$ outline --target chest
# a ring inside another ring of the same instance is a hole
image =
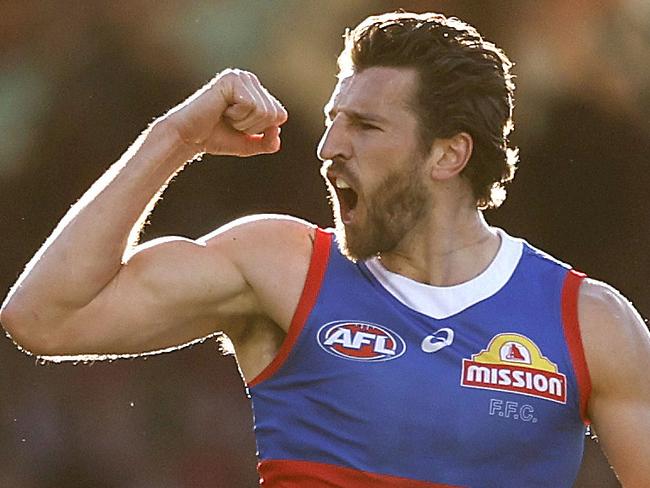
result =
[[[548,480],[547,486],[561,486],[574,476],[581,457],[583,429],[579,413],[579,393],[563,333],[561,293],[564,271],[530,274],[525,266],[513,274],[506,286],[486,298],[440,320],[407,307],[360,269],[344,264],[340,267],[331,266],[286,361],[271,379],[252,389],[259,449],[262,458],[306,458],[319,462],[342,464],[365,470],[465,486],[486,486],[485,479],[502,479],[502,473],[508,472],[513,486],[538,486],[531,480]],[[513,460],[517,460],[516,475],[512,474]]]
[[[374,422],[419,431],[430,429],[429,435],[448,435],[461,444],[483,431],[491,436],[514,429],[538,427],[538,423],[547,424],[544,428],[563,428],[576,421],[577,393],[571,364],[556,311],[526,302],[508,306],[498,303],[484,304],[447,319],[435,320],[404,309],[388,300],[383,302],[367,293],[346,305],[339,299],[334,307],[323,302],[313,310],[302,338],[302,356],[308,358],[294,374],[315,380],[313,386],[320,391],[319,396],[348,404],[351,411],[364,411],[368,416],[360,424]],[[445,420],[442,433],[432,417]]]

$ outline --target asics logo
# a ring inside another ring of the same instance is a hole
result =
[[[421,344],[422,351],[426,353],[435,353],[443,348],[452,344],[454,339],[454,331],[449,328],[441,328],[432,334],[425,337]]]

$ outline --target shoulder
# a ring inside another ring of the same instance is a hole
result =
[[[583,344],[592,382],[592,395],[624,394],[626,390],[635,388],[641,378],[640,371],[647,371],[650,366],[650,336],[647,326],[633,306],[620,292],[608,284],[592,279],[585,279],[579,289],[578,304],[578,314]]]
[[[282,274],[306,271],[310,261],[316,236],[317,227],[309,222],[287,215],[259,214],[241,218],[231,222],[199,239],[211,251],[216,255],[225,255],[240,271],[253,288],[267,285],[278,280]]]
[[[259,258],[276,258],[307,254],[311,253],[317,227],[313,224],[298,218],[286,215],[270,214],[260,214],[243,217],[233,221],[200,238],[199,242],[203,243],[209,248],[217,248],[224,252],[228,252],[234,260],[243,263],[247,260],[255,260]]]
[[[624,486],[647,486],[647,481],[650,477],[650,451],[645,443],[650,433],[650,382],[647,377],[650,366],[650,334],[645,323],[629,301],[611,286],[594,280],[585,280],[580,289],[578,311],[585,353],[591,378],[592,388],[588,404],[588,416],[592,420],[604,451]]]
[[[305,220],[293,216],[282,214],[255,214],[236,219],[220,227],[203,237],[202,239],[207,240],[225,233],[246,233],[250,234],[268,232],[286,232],[302,234],[306,233],[313,234],[317,226]]]
[[[235,266],[256,298],[259,311],[270,318],[283,329],[287,329],[302,292],[311,262],[317,235],[317,226],[300,219],[283,215],[267,215],[250,216],[232,222],[202,238],[209,250],[216,256],[225,256],[230,263]]]

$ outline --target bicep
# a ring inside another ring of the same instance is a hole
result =
[[[650,334],[644,322],[630,303],[615,290],[603,284],[591,282],[583,285],[580,301],[580,318],[586,354],[592,380],[593,388],[589,406],[589,413],[605,452],[624,485],[628,487],[646,486],[650,476],[650,448],[647,441],[650,437],[650,382],[648,375],[650,368]]]
[[[245,279],[224,248],[182,238],[166,238],[147,243],[136,250],[116,275],[94,300],[78,311],[66,322],[67,333],[63,335],[64,343],[56,350],[66,350],[70,354],[129,354],[158,350],[183,344],[221,330],[228,332],[229,324],[250,312],[255,306],[255,300]]]

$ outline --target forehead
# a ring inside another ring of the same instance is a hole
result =
[[[325,109],[326,114],[333,111],[373,112],[387,117],[394,113],[397,108],[408,110],[415,94],[417,75],[415,70],[408,68],[372,67],[346,77],[339,80]]]

